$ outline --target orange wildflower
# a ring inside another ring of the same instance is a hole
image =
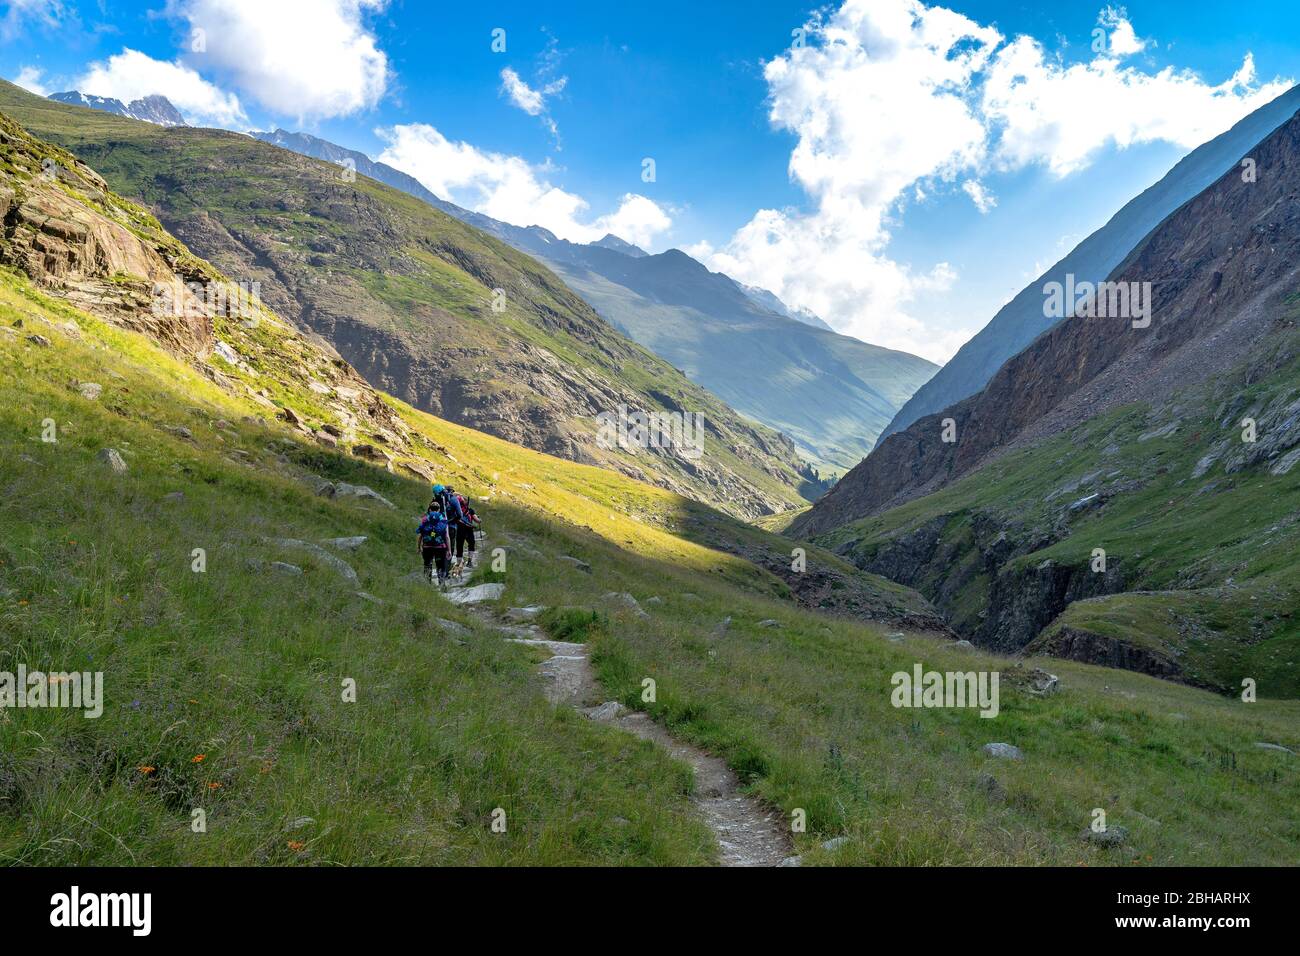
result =
[[[305,848],[306,844],[303,842],[290,840],[287,844],[290,849],[299,852]]]
[[[153,766],[147,765],[143,765],[138,767],[138,771],[143,774],[147,775],[153,773],[157,769]]]
[[[200,763],[204,761],[206,757],[206,754],[198,754],[192,758],[192,763]]]

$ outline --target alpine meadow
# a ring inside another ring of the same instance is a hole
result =
[[[479,11],[397,0],[26,0],[0,4],[0,859],[16,929],[185,940],[197,900],[280,938],[362,939],[433,920],[430,898],[481,921],[500,896],[533,926],[555,901],[469,873],[472,868],[564,868],[575,897],[586,870],[617,869],[591,888],[687,898],[662,869],[847,867],[877,926],[932,919],[936,895],[978,942],[994,906],[1027,930],[1087,937],[1169,927],[1236,939],[1288,923],[1282,880],[1300,860],[1300,86],[1300,11],[1278,0],[1254,5],[937,0],[608,5],[498,3]],[[775,907],[825,899],[795,872],[765,879]],[[298,927],[304,909],[338,917]]]

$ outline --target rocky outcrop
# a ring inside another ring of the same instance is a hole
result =
[[[1048,655],[1103,666],[1135,671],[1164,679],[1179,680],[1182,676],[1182,669],[1174,659],[1156,650],[1114,637],[1064,625],[1045,633],[1028,647],[1027,653]]]
[[[1258,342],[1273,340],[1288,311],[1282,302],[1296,287],[1300,255],[1300,116],[1291,119],[1251,151],[1254,175],[1248,178],[1235,168],[1159,225],[1111,275],[1108,281],[1151,288],[1149,325],[1133,312],[1104,318],[1081,316],[1064,320],[1005,363],[981,392],[886,439],[792,527],[796,534],[814,536],[940,488],[1009,451],[1031,445],[1109,410],[1138,401],[1159,403],[1181,389],[1206,381],[1250,360],[1268,361]]]

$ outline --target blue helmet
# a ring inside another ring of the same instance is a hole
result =
[[[435,484],[433,487],[433,491],[436,495],[442,493],[445,489],[442,484]]]

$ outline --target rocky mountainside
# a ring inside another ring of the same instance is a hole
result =
[[[1005,362],[1057,321],[1043,314],[1042,290],[1048,282],[1064,282],[1066,275],[1074,275],[1076,282],[1098,282],[1111,272],[1153,228],[1181,205],[1205,189],[1243,158],[1245,152],[1300,110],[1300,90],[1298,86],[1242,120],[1230,130],[1201,146],[1180,161],[1162,180],[1132,200],[1109,221],[1015,297],[934,376],[908,400],[881,435],[879,441],[906,428],[915,421],[979,392]]]
[[[350,171],[225,131],[159,127],[51,102],[4,83],[0,88],[0,105],[38,134],[66,146],[100,170],[119,192],[144,201],[172,233],[239,283],[256,284],[261,299],[277,313],[328,342],[370,382],[422,409],[467,426],[571,460],[608,467],[747,517],[781,511],[804,501],[801,489],[814,487],[790,439],[744,418],[651,353],[622,336],[545,268],[532,259],[410,196]],[[605,440],[598,415],[618,415],[621,410],[703,416],[703,452],[697,455],[685,445],[647,448]]]
[[[182,115],[166,97],[158,94],[148,96],[126,103],[116,98],[91,95],[75,91],[50,94],[49,99],[68,104],[82,106],[163,126],[182,126],[187,125]]]
[[[1048,654],[1125,668],[1231,693],[1247,677],[1275,696],[1300,697],[1300,597],[1295,570],[1300,563],[1300,385],[1300,121],[1299,114],[1251,150],[1255,176],[1234,169],[1164,221],[1110,277],[1115,283],[1151,283],[1150,316],[1075,317],[1065,320],[1003,366],[982,392],[892,436],[793,527],[854,561],[859,567],[923,592],[963,638],[1000,653]]]
[[[516,226],[465,209],[437,197],[409,175],[315,136],[279,131],[253,134],[265,141],[334,163],[349,162],[356,170],[402,190],[544,262],[608,321],[743,413],[793,438],[803,458],[824,472],[838,474],[860,461],[873,447],[876,435],[937,367],[924,359],[838,335],[813,313],[790,308],[770,291],[743,285],[720,273],[714,273],[678,249],[652,255],[617,237],[609,235],[594,243],[572,243],[539,226]]]
[[[1284,297],[1292,293],[1300,250],[1300,118],[1298,114],[1249,152],[1258,174],[1252,178],[1236,167],[1182,207],[1146,238],[1109,278],[1110,282],[1151,286],[1150,327],[1136,328],[1131,317],[1073,317],[1059,324],[1005,364],[981,392],[888,438],[794,526],[798,533],[816,535],[941,487],[1006,451],[1048,437],[1113,408],[1133,402],[1159,402],[1176,389],[1203,382],[1253,357],[1272,332]],[[956,440],[944,441],[947,420]]]

